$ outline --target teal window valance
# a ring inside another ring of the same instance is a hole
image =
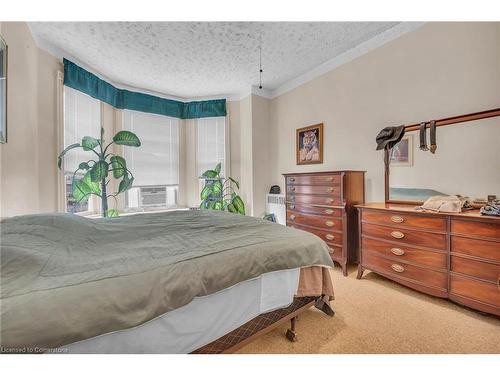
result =
[[[82,92],[92,97],[102,101],[118,109],[126,109],[168,116],[183,119],[194,119],[198,118],[226,116],[226,99],[209,100],[203,101],[184,102],[163,98],[152,95],[117,88],[67,59],[64,59],[64,85]]]

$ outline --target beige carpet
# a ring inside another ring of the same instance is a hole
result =
[[[362,280],[357,280],[355,269],[350,269],[349,277],[344,278],[338,267],[335,271],[334,285],[336,296],[333,306],[336,314],[332,319],[313,308],[300,315],[297,325],[298,341],[292,344],[283,335],[289,325],[278,328],[241,349],[238,353],[500,353],[500,319],[479,313],[439,298],[434,298],[399,285],[366,270]]]

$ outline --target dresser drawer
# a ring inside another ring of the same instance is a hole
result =
[[[416,266],[398,262],[393,260],[384,258],[368,253],[363,253],[362,262],[364,266],[377,272],[388,274],[393,276],[402,277],[416,281],[426,285],[443,289],[447,289],[447,273],[421,268]]]
[[[362,212],[362,221],[378,224],[395,226],[405,228],[427,229],[446,232],[446,219],[443,217],[431,217],[420,215],[415,215],[392,211],[393,212],[387,212],[364,210]]]
[[[326,216],[330,216],[339,217],[343,216],[344,210],[339,208],[320,207],[303,204],[287,203],[287,210],[292,210],[296,212],[315,214]]]
[[[378,225],[366,223],[362,223],[362,232],[363,236],[368,236],[403,244],[420,246],[442,250],[447,250],[446,234],[428,233],[406,229]]]
[[[326,174],[322,175],[302,175],[290,176],[286,177],[286,185],[292,184],[303,185],[328,185],[335,184],[337,185],[341,183],[342,177],[340,174]]]
[[[451,251],[455,253],[467,254],[468,255],[496,261],[500,262],[500,242],[491,241],[474,239],[455,236],[451,236]]]
[[[341,261],[343,257],[343,253],[342,255],[343,248],[341,247],[329,245],[329,252],[332,259],[333,260],[338,262],[342,262]]]
[[[451,271],[454,272],[460,273],[479,278],[483,280],[495,283],[500,279],[500,265],[491,263],[483,262],[475,260],[452,256],[451,259]]]
[[[326,230],[324,230],[302,226],[301,225],[289,223],[287,221],[287,225],[294,228],[303,230],[311,233],[316,235],[325,241],[329,245],[333,244],[336,245],[343,245],[343,234]]]
[[[493,284],[484,282],[456,275],[451,275],[450,280],[450,293],[456,294],[464,297],[499,307],[500,307],[500,286]]]
[[[445,269],[447,268],[447,258],[446,254],[427,250],[423,250],[404,245],[395,245],[382,241],[369,238],[362,238],[362,251],[372,251],[390,258],[396,261],[399,260],[415,263],[421,265]]]
[[[291,211],[287,211],[287,223],[295,223],[301,225],[305,225],[319,228],[320,229],[342,231],[343,227],[343,220],[339,218],[335,218],[326,216],[321,216],[311,215],[298,213]]]
[[[339,206],[343,203],[340,197],[329,197],[309,195],[291,194],[287,194],[287,202],[291,203],[308,204],[313,204],[329,206]]]
[[[491,223],[479,222],[468,220],[463,220],[452,218],[451,223],[451,233],[452,233],[484,237],[487,237],[495,239],[500,239],[500,223]]]
[[[327,195],[340,196],[341,192],[341,185],[321,186],[297,185],[291,185],[287,187],[287,191],[290,195],[290,193],[306,194]]]

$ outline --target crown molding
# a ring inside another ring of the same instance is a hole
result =
[[[330,60],[295,78],[291,80],[271,91],[270,98],[275,98],[304,84],[320,76],[373,50],[403,35],[404,34],[415,30],[422,26],[426,22],[402,22],[397,25],[385,31]]]

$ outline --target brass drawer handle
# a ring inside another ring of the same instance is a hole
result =
[[[404,238],[405,234],[399,231],[394,231],[390,233],[393,238],[400,239]]]
[[[334,254],[335,250],[333,247],[329,247],[331,255],[332,254]]]
[[[331,187],[327,189],[327,192],[331,193],[334,192],[335,189],[332,187]]]
[[[295,220],[296,216],[292,214],[291,216],[290,214],[290,218],[289,216],[290,220]]]
[[[334,177],[328,177],[327,180],[329,182],[333,181],[334,179]]]
[[[390,250],[394,255],[401,256],[405,254],[405,251],[399,248],[391,248]]]
[[[295,187],[291,187],[290,189],[291,191],[295,191]]]
[[[327,214],[333,214],[334,211],[331,209],[325,209],[324,213],[325,212]]]
[[[398,264],[392,264],[391,267],[395,272],[401,273],[405,271],[404,267]]]
[[[335,236],[331,234],[327,234],[326,237],[327,240],[334,240],[335,238]]]
[[[405,219],[403,217],[399,216],[391,216],[391,221],[395,223],[400,223],[404,222]]]
[[[334,199],[330,198],[329,197],[326,201],[328,202],[326,203],[333,203]]]
[[[329,227],[333,227],[334,226],[334,222],[333,221],[329,221],[329,220],[325,222],[325,225]]]
[[[290,207],[290,209],[295,209],[295,205],[291,204]]]
[[[291,182],[294,182],[295,180],[295,178],[289,178],[290,183]]]

